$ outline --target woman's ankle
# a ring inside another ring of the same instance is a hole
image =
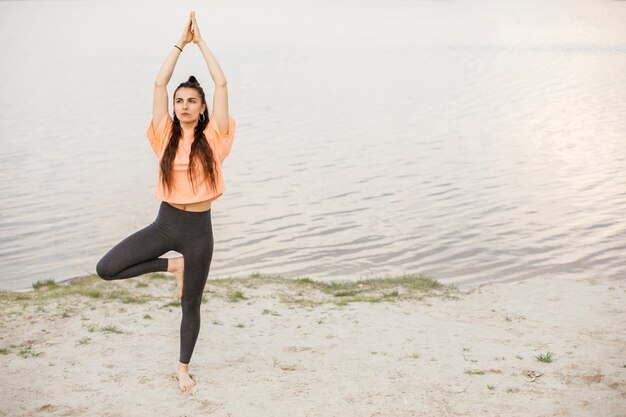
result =
[[[168,258],[168,261],[167,272],[173,273],[181,269],[182,265],[182,261],[183,257],[179,257],[173,258]]]

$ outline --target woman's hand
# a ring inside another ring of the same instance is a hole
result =
[[[194,38],[195,36],[192,30],[193,21],[192,20],[192,13],[194,12],[191,12],[188,19],[182,35],[180,41],[181,42],[185,45],[193,41],[195,42]]]
[[[193,42],[196,44],[203,40],[200,34],[200,32],[196,19],[195,15],[195,11],[191,11],[191,17],[193,25],[191,30],[193,34]]]

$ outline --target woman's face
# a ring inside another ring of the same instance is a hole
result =
[[[204,112],[206,106],[202,102],[200,94],[195,89],[182,87],[176,92],[174,100],[175,113],[178,119],[182,122],[193,122],[198,120],[200,114]]]

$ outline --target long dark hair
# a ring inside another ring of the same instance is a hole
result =
[[[196,78],[192,74],[187,81],[180,84],[176,89],[174,93],[174,101],[175,103],[176,92],[181,88],[191,88],[196,90],[200,94],[202,102],[205,106],[203,122],[199,118],[197,124],[194,130],[194,140],[192,144],[189,159],[188,177],[192,185],[192,189],[195,194],[193,175],[199,162],[202,166],[207,182],[214,191],[217,187],[216,182],[216,163],[214,154],[208,143],[207,139],[204,134],[204,131],[209,122],[208,106],[206,106],[206,101],[204,92]],[[171,172],[176,153],[182,133],[182,129],[179,120],[174,111],[173,121],[172,134],[160,162],[160,166],[163,185],[171,192],[172,183]]]

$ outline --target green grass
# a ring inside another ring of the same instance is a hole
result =
[[[245,300],[246,298],[243,293],[239,290],[235,290],[229,289],[228,290],[226,294],[227,299],[231,302],[237,302],[241,300]]]
[[[302,307],[314,306],[327,303],[343,306],[355,302],[366,302],[370,303],[391,302],[403,300],[421,300],[425,297],[436,296],[446,299],[455,299],[458,288],[452,285],[444,285],[433,279],[424,275],[407,274],[399,276],[367,279],[355,281],[337,281],[325,282],[315,281],[307,277],[297,279],[293,279],[285,283],[293,289],[300,288],[295,293],[283,292],[281,298],[285,303],[298,305]]]
[[[44,280],[39,280],[33,283],[32,285],[33,289],[38,290],[42,289],[43,288],[54,288],[58,287],[58,284],[52,279],[48,279]]]
[[[485,373],[485,371],[483,370],[475,369],[471,369],[469,370],[465,370],[465,372],[463,373],[470,375],[484,375]]]
[[[163,305],[162,308],[175,307],[181,307],[181,301],[179,300],[173,300]]]
[[[129,304],[143,304],[151,300],[152,297],[146,296],[141,296],[125,295],[119,298],[122,303]]]
[[[89,337],[84,337],[79,340],[78,339],[77,345],[83,345],[88,344],[91,340],[91,338]]]
[[[117,327],[113,325],[102,326],[90,325],[86,327],[89,332],[94,332],[99,331],[105,333],[111,333],[122,334],[126,333]]]
[[[274,316],[280,316],[280,314],[272,310],[266,309],[265,308],[262,312],[263,315],[269,315],[267,314]]]
[[[113,325],[106,325],[108,326],[101,327],[100,330],[101,331],[105,333],[112,333],[121,334],[125,333],[125,332]]]
[[[277,275],[268,275],[255,272],[246,277],[236,277],[208,280],[206,290],[202,298],[203,304],[209,298],[222,298],[232,303],[255,298],[254,289],[264,285],[272,286],[271,297],[277,298],[290,307],[312,308],[321,305],[345,306],[351,303],[382,303],[406,301],[422,301],[427,297],[437,297],[443,299],[457,299],[458,289],[452,285],[444,285],[427,276],[414,274],[347,281],[316,281],[308,277],[290,278]],[[0,302],[19,302],[23,308],[33,303],[40,313],[50,312],[48,301],[63,299],[70,297],[84,298],[86,303],[79,308],[95,310],[100,303],[117,302],[125,304],[142,304],[152,302],[166,304],[162,307],[180,307],[180,301],[170,301],[172,296],[165,296],[164,286],[174,282],[171,276],[161,273],[152,273],[141,277],[113,282],[103,280],[95,274],[85,277],[70,284],[64,283],[56,283],[52,280],[42,280],[33,284],[34,291],[20,292],[0,291]],[[69,317],[77,312],[78,300],[71,300],[72,309],[61,310],[62,317]],[[135,291],[146,286],[153,286],[161,291]],[[149,284],[151,279],[162,279],[165,281]],[[264,311],[263,314],[279,315],[274,312]],[[98,303],[90,302],[98,299]]]
[[[172,279],[172,276],[162,272],[155,272],[153,273],[149,273],[144,275],[150,279]]]
[[[495,390],[495,385],[492,384],[488,384],[487,387],[489,390]]]
[[[27,347],[23,347],[18,353],[18,357],[19,356],[26,359],[32,357],[32,358],[36,358],[44,354],[42,353],[44,352],[37,352],[32,349],[32,346],[25,346]]]
[[[8,348],[0,348],[0,354],[3,355],[8,355],[6,354],[10,353],[10,349]]]
[[[144,303],[157,298],[152,296],[132,294],[130,285],[122,283],[118,284],[112,284],[99,278],[97,275],[93,274],[71,284],[57,283],[51,279],[38,281],[32,284],[34,291],[28,292],[22,292],[0,291],[0,302],[5,301],[44,301],[64,298],[73,296],[115,301],[119,301],[123,303]]]
[[[538,361],[546,363],[551,363],[553,360],[553,353],[551,352],[546,352],[548,353],[536,355],[535,357],[537,360]]]
[[[336,297],[344,297],[355,296],[357,293],[357,291],[353,290],[340,290],[342,291],[338,291],[333,294]]]
[[[494,368],[490,369],[469,369],[464,371],[465,374],[472,375],[483,375],[486,373],[502,373],[502,371],[498,369],[492,369]]]
[[[142,317],[145,319],[152,319],[151,315],[147,313]]]

